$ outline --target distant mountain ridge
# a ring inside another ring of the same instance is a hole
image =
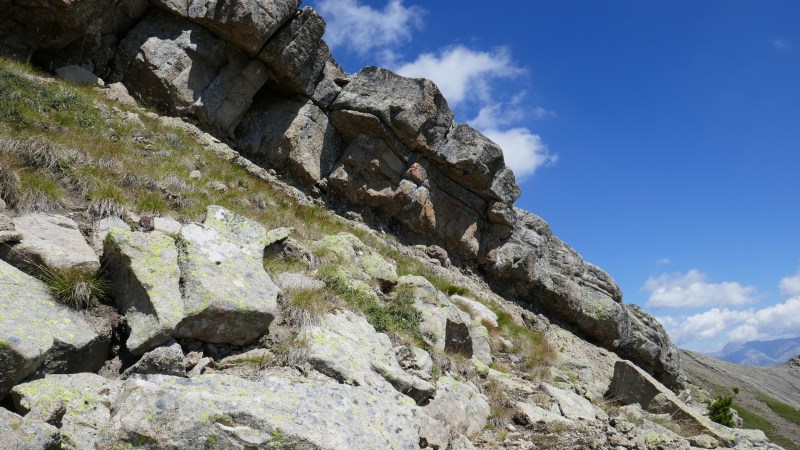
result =
[[[742,343],[731,343],[726,345],[721,351],[710,354],[717,358],[730,362],[738,364],[754,366],[772,366],[782,364],[788,361],[800,353],[800,337],[782,339],[767,341],[753,341]]]

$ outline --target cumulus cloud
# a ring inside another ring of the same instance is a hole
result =
[[[412,32],[422,26],[422,19],[425,13],[424,9],[414,6],[405,6],[402,0],[390,0],[382,10],[363,5],[357,0],[316,0],[315,6],[328,23],[325,39],[331,47],[344,47],[363,55],[375,49],[398,45],[411,40]]]
[[[434,81],[447,99],[450,105],[456,107],[467,99],[474,98],[487,101],[491,98],[492,88],[492,82],[500,79],[517,77],[525,73],[525,70],[515,65],[507,48],[499,48],[488,52],[474,50],[460,45],[446,48],[437,53],[425,53],[418,56],[416,60],[401,65],[395,68],[396,72],[404,76],[418,78],[426,78]]]
[[[672,339],[679,345],[701,340],[711,340],[717,337],[726,330],[731,330],[735,325],[743,323],[753,314],[752,310],[744,311],[738,311],[727,309],[713,308],[708,311],[690,316],[681,321],[677,328],[675,325],[677,321],[673,321],[667,328]]]
[[[711,283],[707,281],[707,275],[694,269],[686,273],[663,274],[657,277],[650,277],[643,286],[642,290],[650,293],[646,306],[654,308],[693,308],[707,306],[740,306],[758,301],[758,294],[755,286],[744,286],[736,282]]]
[[[526,128],[512,128],[507,130],[487,129],[481,130],[487,137],[499,145],[503,150],[506,165],[512,169],[518,181],[522,181],[534,174],[537,169],[554,164],[559,157],[551,153],[543,142],[539,135],[534,134]]]
[[[782,279],[779,286],[782,293],[786,298],[793,297],[800,297],[800,268],[795,275],[786,277]]]

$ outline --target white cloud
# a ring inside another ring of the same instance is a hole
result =
[[[558,160],[558,156],[550,152],[539,136],[524,128],[512,128],[507,130],[491,129],[481,129],[482,133],[500,146],[503,150],[506,165],[512,169],[519,182],[532,175],[537,169],[554,164]]]
[[[681,345],[692,342],[703,340],[709,341],[719,336],[723,331],[732,329],[732,327],[745,321],[753,314],[752,310],[746,311],[737,311],[726,309],[714,308],[705,312],[690,316],[681,321],[679,326],[675,327],[674,323],[667,327],[670,335],[677,345]]]
[[[790,50],[792,46],[791,47],[791,43],[783,39],[774,39],[772,43],[774,48],[781,50]]]
[[[485,101],[490,99],[492,90],[491,82],[498,79],[513,78],[525,73],[524,69],[517,67],[513,61],[507,48],[499,48],[489,52],[477,51],[460,45],[453,47],[445,48],[437,54],[431,53],[421,54],[415,61],[407,63],[394,68],[398,74],[408,77],[431,79],[439,88],[452,106],[457,106],[469,98],[476,98]]]
[[[788,298],[791,297],[800,297],[800,270],[799,268],[797,274],[783,278],[780,283],[780,289],[783,295]]]
[[[800,297],[793,297],[784,302],[755,311],[739,326],[733,329],[727,336],[733,341],[767,340],[799,335],[800,331]]]
[[[656,263],[658,265],[668,265],[672,263],[671,259],[667,257],[665,257],[657,260]]]
[[[397,45],[410,41],[412,31],[421,27],[425,11],[419,7],[413,6],[406,7],[401,0],[390,0],[382,10],[363,5],[357,0],[317,0],[315,6],[328,23],[325,39],[331,47],[345,47],[363,55],[375,49]]]
[[[693,269],[686,273],[663,274],[657,277],[650,277],[643,286],[642,291],[651,292],[646,306],[654,308],[692,308],[706,306],[740,306],[758,301],[757,290],[755,286],[744,286],[736,282],[708,283],[706,274]]]

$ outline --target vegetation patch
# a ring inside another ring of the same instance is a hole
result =
[[[752,411],[747,409],[741,405],[738,404],[733,407],[742,419],[744,428],[757,429],[763,431],[768,438],[773,442],[781,446],[787,450],[800,450],[800,445],[784,436],[778,432],[773,424],[763,417]]]
[[[292,324],[299,327],[317,324],[322,316],[334,310],[336,305],[334,297],[325,289],[291,289],[284,292],[284,311],[287,321]]]
[[[492,331],[493,338],[497,339],[501,336],[505,336],[512,340],[513,345],[512,352],[517,353],[522,357],[522,364],[525,368],[530,370],[548,367],[552,364],[556,357],[556,351],[542,333],[532,330],[525,326],[520,325],[514,322],[511,316],[498,308],[490,306],[490,308],[497,315],[498,328]]]
[[[90,273],[77,269],[54,270],[50,269],[42,268],[42,278],[56,299],[67,306],[77,309],[86,308],[93,305],[100,298],[104,296],[108,289],[108,283],[96,273]]]
[[[797,425],[800,425],[800,410],[773,398],[763,394],[758,394],[757,399],[765,403],[770,407],[769,408],[777,414],[787,420]]]

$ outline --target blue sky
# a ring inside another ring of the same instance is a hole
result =
[[[792,0],[749,1],[735,0],[532,0],[507,2],[392,0],[317,0],[304,3],[319,10],[328,23],[327,39],[338,62],[351,73],[367,65],[381,65],[405,75],[431,77],[444,92],[459,121],[470,123],[500,144],[524,191],[517,205],[547,219],[556,234],[592,262],[607,270],[623,288],[626,302],[637,303],[660,319],[679,346],[704,351],[718,350],[725,342],[800,336],[800,26],[800,2]]]

